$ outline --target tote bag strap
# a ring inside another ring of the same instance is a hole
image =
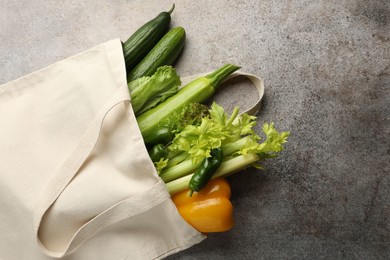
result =
[[[41,195],[41,198],[35,208],[34,221],[34,227],[37,241],[44,253],[52,257],[59,258],[69,254],[75,250],[88,239],[104,227],[108,226],[127,218],[140,214],[169,199],[169,195],[166,190],[164,183],[160,181],[155,184],[146,192],[119,202],[102,212],[86,223],[82,225],[60,252],[51,250],[44,245],[39,238],[39,228],[46,212],[55,201],[71,180],[93,149],[101,133],[101,128],[107,115],[114,108],[124,102],[130,102],[126,97],[126,93],[121,88],[100,111],[96,116],[94,121],[91,124],[77,147],[69,158],[50,181]]]
[[[257,98],[255,102],[247,109],[241,112],[242,113],[246,113],[251,115],[255,115],[259,112],[261,108],[261,104],[264,93],[264,84],[263,79],[257,76],[250,73],[244,72],[239,70],[233,73],[222,82],[226,82],[233,78],[239,77],[241,76],[246,78],[250,80],[251,82],[255,87],[257,92]],[[207,72],[209,73],[204,73],[186,77],[182,78],[182,83],[181,87],[185,86],[187,84],[193,80],[199,77],[204,76],[212,72]],[[220,87],[221,88],[223,88],[224,84],[222,83]]]

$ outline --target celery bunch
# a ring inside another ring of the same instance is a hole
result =
[[[160,176],[166,183],[167,187],[171,194],[178,192],[187,188],[192,175],[200,164],[202,160],[210,156],[210,151],[214,148],[222,147],[224,157],[224,161],[214,175],[214,178],[228,175],[249,166],[261,167],[259,163],[263,159],[278,156],[276,155],[284,149],[283,145],[287,140],[290,132],[283,132],[279,133],[275,128],[273,123],[264,123],[262,128],[265,138],[263,139],[254,132],[253,128],[256,123],[256,117],[246,114],[239,115],[239,107],[235,108],[230,116],[226,114],[223,108],[215,103],[213,103],[209,111],[209,115],[203,117],[200,125],[188,125],[180,132],[176,134],[174,139],[167,147],[168,155],[155,164]]]

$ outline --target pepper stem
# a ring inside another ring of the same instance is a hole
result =
[[[223,81],[235,71],[239,69],[240,69],[240,67],[235,65],[230,64],[226,64],[213,72],[205,76],[206,78],[210,80],[210,84],[214,86],[214,87],[218,87]]]

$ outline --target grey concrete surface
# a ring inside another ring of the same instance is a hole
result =
[[[227,233],[212,234],[200,244],[168,258],[173,259],[390,259],[390,5],[390,0],[367,0],[274,1],[268,0],[198,1],[178,0],[172,18],[172,26],[182,25],[187,31],[186,48],[175,66],[182,76],[213,70],[227,61],[242,66],[242,70],[261,76],[265,82],[265,95],[257,132],[264,121],[274,121],[278,129],[292,132],[285,151],[277,158],[263,163],[265,171],[247,170],[229,178],[233,191],[235,227]],[[113,38],[125,39],[141,25],[161,11],[169,9],[173,1],[136,0],[132,1],[86,1],[0,0],[0,84],[24,75]],[[255,92],[242,79],[226,85],[226,89],[217,94],[216,100],[230,109],[235,104],[245,107],[255,99]]]

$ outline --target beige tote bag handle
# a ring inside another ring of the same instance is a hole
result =
[[[223,82],[226,82],[233,78],[235,78],[241,76],[248,78],[255,87],[257,91],[258,96],[257,99],[253,105],[249,108],[241,112],[242,113],[246,113],[251,115],[255,115],[260,111],[261,107],[261,103],[264,93],[264,84],[263,79],[255,75],[241,71],[240,70],[233,73],[223,81],[220,87],[223,88]],[[204,73],[186,77],[182,78],[182,82],[181,87],[183,87],[190,82],[195,79],[199,77],[204,76],[212,72],[207,72],[209,73]]]

